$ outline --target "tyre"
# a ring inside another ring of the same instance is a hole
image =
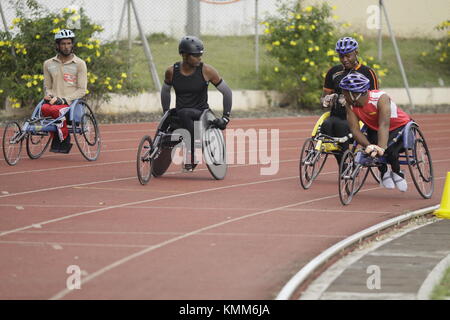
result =
[[[151,177],[152,173],[152,167],[153,159],[151,158],[152,146],[152,139],[147,135],[141,139],[138,149],[137,154],[137,163],[136,161],[137,169],[137,174],[139,182],[143,185],[146,185],[149,181]]]
[[[350,150],[346,150],[344,153],[339,166],[339,173],[338,177],[339,193],[340,200],[343,205],[346,205],[350,203],[353,197],[354,193],[354,185],[355,187],[354,180],[354,170],[355,166],[354,155]]]
[[[50,134],[46,132],[46,133],[35,134],[29,133],[27,137],[26,143],[26,147],[27,153],[30,159],[37,159],[41,157],[48,147],[51,141]]]
[[[74,137],[78,148],[85,159],[89,161],[96,161],[100,153],[101,147],[101,142],[100,133],[96,119],[92,111],[86,103],[82,102],[74,108],[84,108],[84,113],[81,117],[80,121],[72,121],[72,128]]]
[[[6,162],[11,166],[15,165],[19,161],[22,148],[23,137],[21,128],[17,122],[8,122],[5,127],[3,133],[2,146],[3,154]]]
[[[421,196],[426,199],[431,198],[434,190],[434,180],[431,156],[424,137],[417,125],[411,125],[411,134],[413,134],[414,140],[413,148],[406,150],[407,163],[414,185]]]
[[[308,189],[312,184],[314,180],[320,173],[326,161],[328,154],[316,149],[316,147],[318,142],[312,138],[308,138],[304,143],[301,152],[300,156],[299,169],[299,177],[301,186],[305,189]]]

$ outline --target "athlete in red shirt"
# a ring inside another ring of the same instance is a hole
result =
[[[385,155],[387,162],[391,166],[390,170],[386,164],[380,167],[382,178],[381,184],[388,189],[392,189],[396,187],[403,192],[407,190],[407,184],[403,174],[400,170],[399,158],[399,153],[403,146],[402,139],[390,144],[397,135],[412,118],[396,105],[385,92],[378,90],[369,90],[370,82],[368,78],[359,73],[351,73],[342,79],[339,86],[343,91],[346,102],[346,106],[347,118],[351,131],[357,142],[365,148],[365,152],[369,154],[373,157]],[[367,137],[361,133],[359,125],[359,119],[368,126]]]

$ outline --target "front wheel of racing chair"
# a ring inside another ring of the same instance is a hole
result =
[[[22,148],[23,139],[24,135],[18,123],[13,121],[7,123],[4,129],[2,140],[2,149],[5,160],[7,164],[13,166],[19,161]]]
[[[38,133],[31,133],[27,136],[26,143],[26,147],[27,153],[30,159],[37,159],[41,157],[47,149],[50,144],[51,140],[51,135],[47,132],[42,132]]]
[[[137,175],[140,183],[143,185],[147,184],[151,178],[152,174],[153,155],[152,154],[153,149],[152,148],[153,144],[150,136],[146,135],[142,139],[139,145],[137,155]]]
[[[328,155],[327,153],[323,153],[321,149],[322,142],[313,138],[308,138],[304,143],[300,155],[299,170],[300,184],[304,189],[308,189],[312,184],[314,180],[320,173],[327,159]]]

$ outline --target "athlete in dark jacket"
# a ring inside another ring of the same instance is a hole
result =
[[[191,138],[191,155],[190,159],[191,163],[185,163],[185,169],[191,171],[196,165],[194,158],[194,121],[198,120],[204,110],[209,108],[208,101],[208,84],[211,82],[223,96],[223,113],[222,117],[215,120],[215,125],[222,130],[225,129],[229,121],[232,105],[232,91],[214,68],[210,65],[203,63],[201,59],[204,49],[202,41],[196,37],[192,36],[184,36],[179,43],[179,53],[182,57],[182,62],[177,62],[166,70],[164,83],[161,92],[161,100],[163,111],[166,112],[170,107],[170,93],[172,85],[176,95],[176,101],[175,105],[176,113],[180,120],[182,126],[189,131]]]
[[[330,136],[337,137],[343,137],[349,134],[350,130],[346,118],[345,100],[342,94],[342,90],[339,86],[341,80],[350,73],[355,72],[360,73],[367,77],[370,81],[370,86],[369,90],[378,90],[378,81],[375,72],[370,68],[361,64],[358,60],[358,42],[354,39],[350,37],[344,37],[337,41],[335,50],[339,55],[341,64],[331,67],[326,75],[321,100],[322,107],[330,110],[330,117],[325,120],[321,126],[321,132]],[[343,151],[347,150],[349,142],[340,145]],[[342,154],[335,154],[338,163],[339,165]]]

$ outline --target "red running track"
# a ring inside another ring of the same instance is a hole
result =
[[[431,150],[435,174],[435,192],[431,200],[424,200],[415,189],[408,174],[409,190],[405,193],[382,189],[369,177],[364,187],[349,206],[343,207],[339,202],[336,161],[331,157],[310,190],[303,190],[298,183],[299,150],[318,117],[259,119],[234,119],[230,129],[279,129],[280,169],[275,175],[261,175],[261,169],[269,165],[248,163],[230,165],[226,180],[215,181],[203,164],[193,173],[182,173],[179,165],[172,165],[167,174],[141,187],[136,177],[135,160],[138,143],[144,134],[154,134],[156,123],[101,125],[103,149],[97,162],[85,162],[75,145],[70,155],[46,154],[39,160],[21,159],[16,167],[10,167],[2,159],[0,169],[0,299],[272,299],[293,274],[318,254],[342,239],[370,226],[408,211],[439,204],[446,175],[450,168],[450,147],[445,142],[450,133],[450,114],[414,115],[421,126]],[[66,285],[73,275],[67,271],[72,264],[80,268],[82,281],[80,289],[69,290]]]

